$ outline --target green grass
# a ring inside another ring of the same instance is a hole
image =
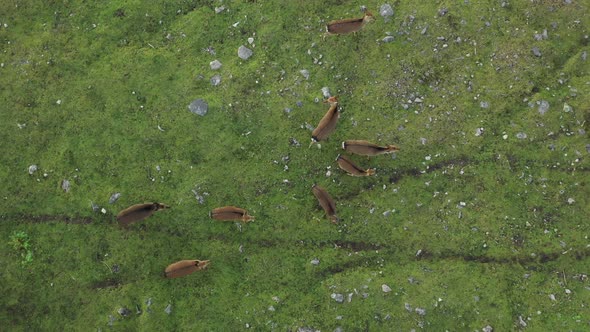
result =
[[[482,1],[390,2],[396,13],[388,23],[378,14],[381,2],[364,2],[377,18],[356,35],[323,37],[324,25],[330,20],[361,16],[359,5],[341,1],[184,1],[86,3],[81,1],[7,2],[0,3],[0,178],[1,326],[13,331],[63,330],[222,331],[282,331],[308,327],[325,331],[394,330],[479,331],[489,324],[496,331],[584,331],[590,326],[589,157],[590,108],[589,7],[584,1],[505,1]],[[362,166],[377,168],[375,177],[354,179],[338,169],[335,159],[345,139],[365,139],[402,148],[395,156],[351,157]],[[311,134],[305,124],[316,125],[329,106],[320,102],[324,85],[340,99],[342,115],[334,133],[319,148],[307,147]],[[125,230],[116,223],[115,214],[133,204],[155,200],[172,206]],[[225,204],[245,207],[257,220],[245,225],[212,221],[207,212]],[[210,259],[210,268],[179,279],[164,279],[164,267],[181,259]],[[335,198],[341,224],[330,224],[310,191],[313,183],[321,184]],[[197,97],[209,103],[209,113],[202,118],[186,108]],[[237,49],[254,37],[253,55],[248,61],[237,58]],[[220,86],[212,86],[208,80],[217,73],[223,77]],[[208,64],[217,58],[224,66],[213,72]],[[541,100],[551,105],[544,115],[537,111]],[[380,42],[387,32],[396,38],[392,43]],[[71,182],[69,193],[60,188],[64,178]],[[343,304],[331,299],[333,293],[344,295]],[[132,311],[126,318],[116,312],[123,307]],[[109,205],[110,195],[121,192],[119,200]],[[205,197],[204,205],[197,202],[193,190]],[[35,163],[39,170],[30,176],[27,168]],[[535,40],[547,28],[548,39]],[[223,5],[227,8],[217,15],[213,8]],[[91,202],[106,210],[93,212]],[[393,290],[382,292],[383,283]],[[533,55],[536,46],[543,56]]]

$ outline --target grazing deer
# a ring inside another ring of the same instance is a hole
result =
[[[324,210],[327,216],[334,224],[338,223],[339,219],[336,214],[336,206],[334,201],[324,188],[314,184],[312,187],[312,191],[314,195],[317,199],[319,203]]]
[[[237,220],[246,223],[255,219],[253,216],[248,215],[247,210],[238,207],[232,206],[226,206],[224,207],[216,208],[212,210],[209,214],[210,218],[217,220],[226,221],[233,221]]]
[[[314,143],[324,140],[333,132],[340,116],[340,113],[338,109],[338,100],[336,96],[329,97],[324,103],[329,103],[330,107],[328,111],[320,121],[317,127],[313,130],[312,135],[310,146]]]
[[[336,159],[338,164],[340,168],[352,176],[370,176],[375,174],[375,169],[366,169],[366,170],[361,168],[355,164],[347,157],[343,155],[338,155],[337,159]]]
[[[156,211],[163,209],[170,208],[166,205],[161,203],[157,203],[149,203],[139,204],[133,205],[119,212],[116,217],[119,223],[124,226],[127,226],[135,222],[140,221],[152,215]]]
[[[354,154],[369,156],[374,156],[382,154],[392,153],[396,152],[400,150],[397,146],[393,145],[380,146],[370,142],[362,140],[347,140],[342,143],[342,148],[347,151]]]
[[[372,13],[367,11],[362,18],[357,18],[337,20],[332,21],[327,24],[326,29],[326,35],[354,33],[358,31],[363,28],[365,24],[374,20],[374,17]]]
[[[208,260],[183,260],[169,265],[165,270],[165,277],[170,278],[175,278],[185,276],[197,271],[205,269],[209,265],[210,261]]]

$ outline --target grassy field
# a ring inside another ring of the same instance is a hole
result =
[[[389,1],[395,12],[387,21],[378,12],[384,2],[320,1],[6,1],[0,3],[0,267],[0,331],[312,331],[480,331],[489,326],[495,331],[587,331],[590,327],[590,138],[590,3],[581,0],[443,1]],[[348,177],[334,162],[344,139],[361,139],[401,147],[396,155],[351,158],[361,166],[377,168],[375,177]],[[342,116],[329,140],[308,148],[311,132],[328,109],[321,90],[324,86],[339,97]],[[377,17],[358,34],[324,37],[324,25],[331,20],[362,16],[361,3]],[[116,213],[132,204],[156,201],[172,206],[126,229],[117,224]],[[182,259],[210,259],[210,268],[179,279],[163,278],[164,267]],[[226,204],[246,208],[257,220],[247,224],[210,220],[209,210]],[[317,182],[335,198],[340,224],[330,224],[310,189]],[[210,108],[204,117],[189,112],[188,105],[198,97],[206,100]],[[241,44],[254,51],[247,61],[237,57]],[[222,83],[214,87],[209,79],[220,74]],[[209,68],[214,59],[223,63],[219,70]],[[122,195],[113,204],[108,201],[115,192]]]

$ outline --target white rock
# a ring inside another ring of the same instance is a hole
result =
[[[386,293],[391,292],[392,290],[388,285],[384,284],[382,284],[382,291]]]
[[[28,169],[29,174],[31,175],[37,171],[38,169],[37,165],[33,164],[34,165],[30,165]]]
[[[222,66],[221,62],[217,60],[215,60],[210,62],[210,68],[213,70],[217,70],[221,68]]]

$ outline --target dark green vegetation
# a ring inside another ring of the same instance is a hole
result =
[[[477,1],[395,1],[393,19],[387,23],[379,14],[380,2],[365,2],[377,19],[356,35],[322,37],[325,21],[362,16],[357,3],[340,1],[114,1],[7,1],[0,3],[0,175],[3,181],[0,190],[0,325],[12,331],[66,330],[233,331],[246,329],[286,331],[309,326],[323,331],[396,330],[480,330],[489,324],[496,331],[520,330],[543,331],[587,330],[590,323],[590,202],[588,148],[590,127],[590,13],[587,1]],[[375,177],[351,178],[337,168],[335,160],[345,139],[363,139],[401,147],[395,157],[351,158],[361,166],[377,168]],[[304,124],[316,125],[327,110],[320,89],[326,85],[339,98],[343,114],[334,133],[320,148],[307,148],[311,133]],[[133,204],[154,201],[172,206],[125,230],[116,223],[115,214]],[[211,221],[207,212],[224,204],[245,207],[257,220],[244,225]],[[179,279],[164,279],[164,267],[181,259],[210,259],[210,268]],[[330,224],[311,192],[313,182],[325,187],[336,201],[341,224]],[[209,101],[209,113],[203,117],[190,113],[186,107],[197,97]],[[253,56],[245,61],[237,58],[237,48],[254,37]],[[212,86],[208,80],[217,73],[223,77],[220,86]],[[218,59],[224,67],[212,72],[208,62]],[[107,202],[115,192],[123,194],[113,205]],[[68,193],[61,189],[64,178],[71,182]],[[204,205],[196,201],[193,189],[205,198]],[[332,293],[344,295],[343,304],[331,298]],[[30,176],[27,168],[35,163],[39,169]],[[131,310],[125,317],[116,312],[122,307]],[[24,265],[27,250],[32,250],[32,260]],[[91,201],[107,212],[93,212]],[[214,8],[225,4],[226,10],[216,15]],[[396,40],[382,43],[388,31]]]

